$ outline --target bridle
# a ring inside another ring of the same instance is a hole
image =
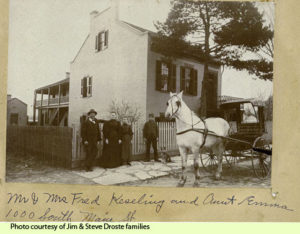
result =
[[[169,101],[174,97],[176,97],[180,100],[176,101],[177,108],[174,112],[175,107],[174,109],[172,102],[170,102],[172,111],[170,118],[174,117],[186,124],[191,126],[191,129],[188,129],[181,132],[177,132],[176,135],[179,135],[184,134],[190,131],[195,131],[204,135],[203,141],[200,147],[201,148],[203,147],[206,141],[207,136],[210,131],[208,129],[205,120],[200,117],[199,116],[200,120],[196,123],[194,125],[193,120],[193,114],[192,110],[190,110],[191,114],[191,120],[192,124],[188,123],[180,118],[179,117],[177,114],[181,106],[181,100],[175,93],[167,103],[167,105],[169,105]],[[198,128],[194,128],[194,126],[201,122],[203,122],[204,126],[204,129]]]
[[[172,113],[170,117],[170,118],[174,117],[179,119],[180,118],[176,115],[179,110],[181,106],[181,102],[179,97],[175,94],[175,95],[172,96],[170,100],[174,97],[176,97],[180,100],[176,101],[177,108],[175,112],[174,111],[173,105],[171,101],[171,104]],[[169,102],[167,102],[167,107],[169,104]]]
[[[173,97],[176,97],[180,100],[176,101],[177,109],[176,109],[174,113],[174,111],[175,107],[174,109],[172,102],[171,103],[172,114],[171,114],[170,118],[174,117],[186,124],[191,126],[193,130],[194,128],[194,126],[201,122],[203,122],[205,126],[205,121],[200,117],[199,116],[200,120],[196,123],[194,125],[193,120],[193,113],[190,109],[191,115],[191,120],[192,124],[188,123],[180,118],[179,117],[177,114],[181,106],[181,101],[180,97],[179,97],[175,94],[171,97],[170,101]],[[169,105],[169,102],[167,102],[167,105]]]

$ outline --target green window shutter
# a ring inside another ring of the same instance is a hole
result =
[[[83,79],[81,79],[81,94],[83,97]]]
[[[95,38],[95,50],[98,51],[98,34]]]
[[[198,94],[198,71],[195,69],[193,69],[193,95],[197,96]]]
[[[85,76],[83,79],[83,97],[86,97],[87,95],[87,79]]]
[[[169,64],[167,64],[168,70],[168,84],[167,89],[168,91],[172,91],[172,64],[167,63]]]
[[[172,92],[176,92],[176,76],[177,78],[176,71],[176,64],[172,64],[172,83],[171,90]]]
[[[108,31],[109,30],[105,31],[105,40],[104,45],[107,46],[108,46]]]
[[[98,51],[101,51],[103,49],[102,46],[102,35],[101,34],[103,33],[99,33],[98,36]]]
[[[92,93],[92,77],[89,77],[88,80],[88,93],[91,97]]]
[[[185,93],[185,68],[184,67],[180,67],[180,91],[184,91]]]
[[[161,88],[161,61],[157,60],[156,63],[156,90],[159,90],[160,92]]]

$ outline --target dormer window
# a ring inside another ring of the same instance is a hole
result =
[[[98,52],[103,50],[107,48],[108,46],[108,30],[100,32],[99,32],[96,37],[95,42],[95,51]]]

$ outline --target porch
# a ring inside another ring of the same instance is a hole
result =
[[[37,123],[38,126],[67,126],[68,124],[69,94],[69,75],[67,72],[67,78],[65,79],[49,85],[36,89],[34,93],[33,121]]]

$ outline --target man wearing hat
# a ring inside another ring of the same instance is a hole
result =
[[[82,131],[81,133],[83,142],[85,146],[86,150],[86,156],[85,161],[86,171],[92,171],[92,167],[94,160],[96,157],[98,151],[98,147],[96,146],[100,144],[101,138],[100,131],[98,123],[96,121],[95,117],[98,113],[93,109],[91,109],[88,113],[88,117],[86,121],[84,123],[82,127]]]
[[[157,143],[159,135],[158,127],[154,120],[154,116],[153,114],[149,114],[149,121],[146,122],[143,129],[143,136],[145,140],[146,144],[146,161],[150,161],[150,148],[152,144],[152,146],[154,150],[154,160],[158,162],[160,162],[159,158],[158,160]]]

